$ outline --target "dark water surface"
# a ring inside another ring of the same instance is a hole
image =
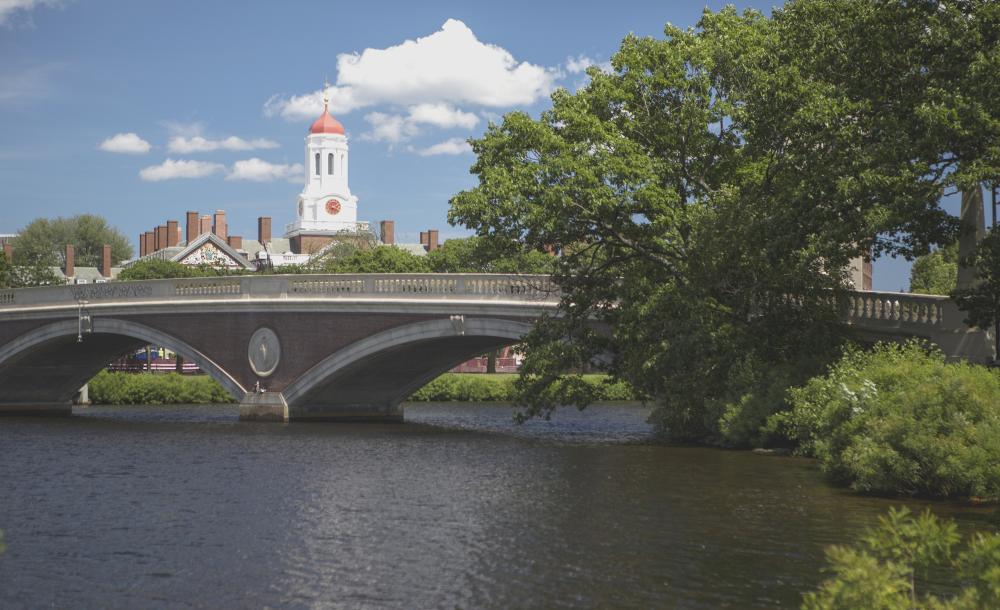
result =
[[[850,540],[895,502],[854,496],[825,485],[813,461],[699,448],[664,447],[651,442],[643,408],[625,405],[558,411],[553,421],[512,425],[508,406],[411,405],[402,425],[241,424],[233,407],[91,407],[63,420],[7,419],[0,421],[0,527],[6,531],[7,553],[0,557],[0,608],[199,608],[242,607],[303,608],[508,608],[605,607],[752,608],[797,607],[802,593],[820,581],[824,545]],[[965,530],[982,526],[990,511],[933,503],[934,511],[957,518]]]

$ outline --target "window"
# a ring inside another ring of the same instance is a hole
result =
[[[328,174],[333,175],[334,173],[334,156],[331,152],[328,156]]]
[[[316,153],[315,156],[315,173],[317,176],[320,175],[320,153]]]
[[[340,158],[341,164],[340,162],[341,168],[341,175],[346,175],[345,172],[345,155],[341,154]]]

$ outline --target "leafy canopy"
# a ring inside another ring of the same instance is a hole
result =
[[[940,192],[996,174],[1000,129],[995,102],[1000,73],[996,43],[998,3],[960,1],[796,0],[767,17],[753,11],[706,11],[695,29],[665,27],[663,39],[627,36],[613,59],[610,74],[591,67],[589,84],[575,93],[559,90],[538,120],[512,112],[473,143],[477,186],[452,198],[449,221],[467,226],[499,247],[558,248],[555,275],[565,294],[558,315],[542,323],[529,337],[526,363],[519,386],[529,415],[545,413],[559,402],[585,403],[588,397],[581,384],[561,384],[575,391],[551,392],[555,379],[603,354],[606,367],[658,401],[656,420],[673,438],[720,439],[719,410],[749,394],[773,394],[765,370],[786,362],[792,371],[781,383],[803,379],[836,354],[840,339],[835,295],[846,287],[845,269],[856,254],[915,256],[954,239],[956,222],[939,207]]]

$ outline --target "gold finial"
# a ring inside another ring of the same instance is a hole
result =
[[[328,91],[330,84],[329,86],[328,78],[324,77],[323,103],[324,101],[324,113],[327,112],[328,105],[329,101]]]

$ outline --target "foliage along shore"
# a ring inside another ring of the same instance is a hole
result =
[[[121,405],[203,404],[218,404],[233,403],[234,399],[217,382],[207,375],[181,375],[176,373],[152,374],[140,374],[102,371],[90,383],[89,393],[92,404]],[[445,373],[415,392],[408,400],[414,402],[512,402],[515,398],[514,382],[517,376],[512,374]],[[637,401],[634,391],[624,382],[610,382],[605,375],[584,375],[585,382],[595,389],[596,401]]]

